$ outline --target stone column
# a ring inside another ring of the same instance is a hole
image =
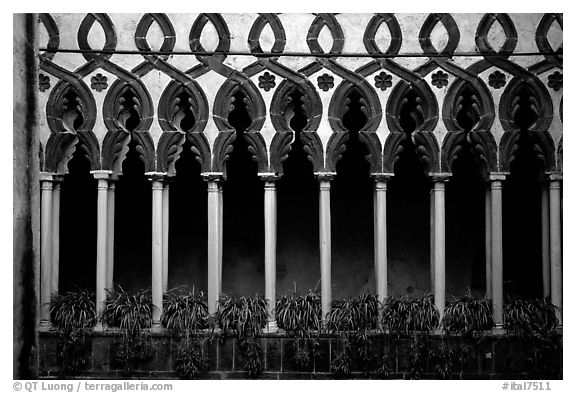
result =
[[[432,185],[431,203],[433,206],[433,246],[431,252],[431,256],[433,256],[434,270],[434,283],[433,290],[435,303],[440,315],[440,320],[443,320],[445,305],[445,183],[448,179],[449,175],[445,174],[432,175],[433,187]]]
[[[163,208],[162,200],[163,194],[163,183],[166,173],[150,172],[146,174],[152,183],[152,299],[153,307],[152,324],[152,329],[157,331],[161,329],[160,319],[162,312],[162,308],[163,293],[162,289],[163,281],[163,244],[162,240],[163,224],[163,220],[162,216]]]
[[[542,253],[542,268],[543,290],[543,297],[546,298],[551,295],[550,281],[552,276],[550,276],[551,270],[550,259],[551,255],[550,248],[550,213],[549,186],[548,182],[543,182],[541,190],[541,205]]]
[[[492,297],[492,227],[491,220],[492,216],[491,201],[491,188],[489,184],[488,184],[485,190],[485,273],[486,277],[485,279],[486,283],[485,288],[486,292],[485,297],[491,299]]]
[[[319,181],[320,196],[319,201],[319,229],[320,251],[321,275],[322,316],[324,320],[331,308],[332,295],[331,292],[331,220],[330,197],[330,182],[336,173],[315,173]]]
[[[222,208],[222,202],[221,185],[223,178],[222,173],[205,173],[201,175],[207,183],[208,199],[208,309],[210,314],[216,313],[218,300],[221,290],[221,264],[222,254],[221,250],[222,238]]]
[[[114,230],[115,208],[115,182],[116,178],[111,178],[108,183],[107,206],[107,245],[106,249],[107,253],[106,282],[106,289],[113,289],[114,259]]]
[[[217,249],[218,271],[217,275],[218,279],[218,297],[222,292],[222,271],[223,249],[223,190],[222,185],[220,182],[218,185],[218,201],[217,205],[218,225],[218,233],[217,231],[218,238]]]
[[[561,189],[562,174],[552,174],[550,177],[550,188],[549,192],[550,208],[550,257],[551,271],[550,275],[551,283],[551,301],[558,309],[557,316],[559,320],[559,325],[562,326],[562,313],[563,301],[562,296],[563,292],[562,273],[562,234]]]
[[[375,282],[376,292],[380,301],[384,301],[387,296],[387,226],[387,182],[393,174],[386,174],[382,173],[373,175],[374,181],[374,246],[375,268]]]
[[[434,251],[435,243],[435,194],[432,186],[430,193],[430,262],[430,278],[431,292],[434,293],[435,283],[435,255]]]
[[[165,293],[168,289],[168,268],[169,246],[169,184],[167,180],[164,182],[164,186],[162,194],[162,279],[163,277],[162,286],[162,291]]]
[[[52,255],[51,260],[51,292],[56,294],[59,290],[59,261],[60,251],[59,247],[60,233],[60,196],[61,184],[63,180],[63,175],[53,176],[54,185],[52,195],[52,222],[51,235],[52,239],[51,252]]]
[[[278,176],[273,173],[260,175],[264,183],[264,210],[265,232],[265,297],[268,301],[268,321],[267,328],[268,332],[273,332],[277,331],[277,326],[275,318],[274,310],[276,299],[276,256],[277,234],[277,211],[276,188],[276,183]]]
[[[53,185],[53,175],[48,173],[40,173],[41,195],[41,218],[40,222],[41,232],[41,248],[40,255],[41,259],[40,278],[40,329],[47,329],[51,326],[50,319],[50,305],[49,305],[52,287],[51,286],[52,232]]]
[[[491,231],[492,237],[492,289],[493,319],[497,330],[503,328],[503,255],[502,232],[502,183],[505,179],[505,175],[501,173],[490,173],[491,199],[491,223],[492,227]]]
[[[97,314],[100,315],[105,305],[106,297],[107,263],[107,247],[108,237],[107,233],[108,227],[108,183],[112,175],[112,171],[102,170],[99,170],[90,172],[98,182],[97,187],[97,194],[98,198],[97,203],[97,245],[96,268],[96,304]],[[101,320],[96,325],[95,330],[102,330],[103,326]]]

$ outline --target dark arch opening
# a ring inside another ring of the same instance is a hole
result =
[[[320,275],[318,231],[318,184],[314,176],[312,163],[307,157],[301,137],[302,130],[308,125],[308,115],[305,109],[303,96],[299,91],[295,91],[290,94],[290,104],[286,110],[287,122],[295,133],[294,141],[287,159],[283,163],[283,176],[277,183],[277,292],[282,295],[296,288],[300,293],[312,288],[320,291],[319,281]]]
[[[359,132],[366,124],[367,118],[363,108],[366,104],[358,89],[353,89],[346,99],[346,110],[342,117],[342,123],[347,130],[349,138],[345,143],[346,149],[337,165],[337,174],[333,182],[333,188],[331,192],[332,240],[332,286],[334,299],[356,296],[365,292],[375,293],[374,270],[373,205],[373,184],[370,177],[370,166],[366,158],[369,153],[368,147],[360,140]]]
[[[236,138],[233,144],[233,150],[226,165],[227,179],[223,186],[224,211],[223,220],[223,238],[222,289],[224,293],[237,295],[250,296],[257,294],[264,294],[264,211],[263,184],[259,178],[257,165],[248,149],[248,143],[245,136],[245,131],[253,123],[246,104],[246,96],[241,90],[234,94],[233,109],[229,114],[228,119],[229,124],[236,130]]]
[[[459,146],[460,150],[452,168],[452,176],[446,184],[445,204],[446,208],[446,291],[448,300],[451,296],[464,296],[468,289],[479,295],[485,295],[486,272],[485,235],[485,187],[479,162],[474,155],[474,150],[468,140],[464,139]],[[470,84],[466,83],[459,92],[454,103],[455,109],[455,120],[465,133],[470,132],[480,120],[479,101],[477,94]]]
[[[520,129],[517,144],[517,149],[510,164],[510,172],[503,190],[503,249],[504,265],[503,270],[505,295],[509,296],[538,297],[543,294],[542,270],[542,230],[541,181],[543,174],[543,166],[534,149],[534,143],[528,130],[538,119],[538,101],[531,88],[523,86],[513,100],[514,123]]]
[[[187,132],[193,129],[196,122],[196,119],[192,110],[192,98],[183,88],[181,92],[177,97],[174,102],[175,107],[174,122],[178,124],[179,128],[183,131]]]
[[[430,291],[430,186],[425,170],[416,152],[416,147],[412,140],[412,134],[424,121],[422,110],[422,99],[412,87],[403,98],[398,120],[400,125],[407,137],[401,142],[402,150],[394,167],[395,174],[389,182],[387,194],[388,276],[388,295],[395,296],[407,295],[414,296],[420,296]]]
[[[136,150],[137,144],[133,138],[129,145],[129,150],[122,166],[122,174],[116,184],[115,198],[114,261],[114,282],[129,292],[151,287],[151,282],[152,206],[151,183],[144,174],[144,164]]]
[[[60,211],[60,250],[59,273],[59,293],[73,290],[77,287],[94,292],[96,285],[96,248],[97,226],[97,182],[90,173],[90,161],[84,156],[81,147],[76,145],[76,149],[68,165],[69,173],[65,175],[61,188]]]
[[[181,286],[185,286],[206,292],[207,288],[207,190],[206,182],[200,176],[201,168],[191,150],[191,144],[187,141],[182,145],[183,150],[175,165],[176,174],[169,186],[169,218],[168,289]]]

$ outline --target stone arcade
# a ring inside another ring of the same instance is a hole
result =
[[[40,147],[40,329],[50,329],[49,295],[78,285],[95,290],[97,309],[102,309],[107,289],[118,283],[127,288],[152,287],[154,330],[160,330],[163,292],[183,283],[207,291],[209,311],[214,313],[219,293],[262,294],[269,300],[269,331],[276,331],[273,306],[277,295],[293,289],[310,290],[319,282],[324,315],[329,311],[332,300],[370,291],[382,299],[389,295],[432,293],[441,315],[451,295],[461,295],[469,288],[492,299],[496,329],[502,329],[505,295],[546,296],[562,312],[562,14],[144,14],[41,14],[34,30],[38,51],[37,129]]]

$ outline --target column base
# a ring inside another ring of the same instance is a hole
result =
[[[43,332],[47,332],[51,330],[52,328],[52,326],[51,321],[47,320],[41,320],[39,324],[39,331]]]
[[[105,325],[101,322],[97,322],[95,326],[94,327],[94,332],[104,332],[105,329]]]
[[[504,335],[506,334],[506,330],[503,325],[504,324],[497,324],[491,331],[492,335]]]
[[[160,322],[161,321],[154,321],[151,327],[151,333],[161,333],[165,330]]]
[[[267,325],[264,329],[266,333],[277,333],[278,331],[278,327],[276,322],[275,320],[273,321],[268,321]]]

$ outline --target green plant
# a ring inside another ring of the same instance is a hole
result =
[[[120,363],[125,372],[131,371],[135,365],[151,359],[154,350],[149,333],[142,331],[152,326],[152,313],[153,307],[150,289],[141,290],[132,295],[119,286],[115,289],[111,289],[107,290],[107,297],[105,305],[101,318],[108,326],[119,327],[122,335],[120,340],[115,340],[114,344],[115,348],[115,360]]]
[[[442,379],[450,379],[458,366],[458,371],[462,371],[467,356],[469,351],[467,347],[463,345],[449,344],[442,342],[441,343],[436,350],[432,351],[431,356],[431,360],[434,365],[434,372]]]
[[[190,342],[178,350],[175,362],[175,369],[177,376],[183,379],[191,379],[206,371],[207,365],[202,353],[200,342],[194,342]]]
[[[328,315],[328,330],[335,331],[354,331],[372,329],[376,329],[378,324],[378,309],[379,303],[375,295],[365,293],[356,298],[350,298],[346,300],[337,300],[332,302],[332,307]]]
[[[250,377],[254,378],[258,376],[262,370],[261,351],[260,346],[257,340],[257,336],[266,325],[267,319],[267,300],[260,296],[251,298],[243,297],[238,297],[223,295],[218,302],[218,309],[215,316],[215,321],[224,332],[225,336],[233,331],[238,339],[240,348],[243,354],[245,367]]]
[[[88,291],[80,289],[79,290],[60,294],[56,293],[52,294],[50,301],[50,312],[51,320],[55,327],[66,332],[70,332],[94,327],[96,320],[96,308],[93,299],[94,295]]]
[[[428,342],[426,337],[421,337],[416,334],[414,334],[411,341],[408,354],[408,364],[409,368],[408,377],[411,379],[420,379],[423,372],[428,352]]]
[[[352,368],[352,363],[351,348],[350,343],[347,339],[343,339],[340,343],[335,355],[332,360],[330,367],[331,372],[338,376],[343,377],[350,375]]]
[[[132,295],[127,292],[118,285],[116,289],[107,289],[107,297],[104,309],[101,318],[108,326],[119,327],[123,333],[131,336],[138,335],[142,330],[151,326],[152,322],[152,313],[153,307],[150,289],[141,290]]]
[[[164,327],[172,330],[178,334],[187,335],[193,331],[204,329],[208,327],[210,318],[205,294],[203,292],[187,291],[180,287],[168,291],[164,294],[163,305],[163,313],[161,317],[161,322]]]
[[[279,328],[283,329],[288,332],[292,332],[301,335],[305,332],[314,331],[319,331],[322,326],[322,320],[321,299],[319,294],[309,290],[306,294],[300,295],[295,291],[284,295],[279,298],[276,303],[275,310],[276,320]]]
[[[457,299],[453,299],[446,307],[443,320],[444,328],[447,332],[451,332],[470,333],[476,331],[490,330],[493,326],[491,300],[486,298],[476,298],[468,291],[465,296]]]
[[[86,329],[93,327],[96,321],[96,310],[93,298],[93,294],[85,290],[78,289],[77,291],[73,291],[60,294],[56,293],[52,294],[50,301],[50,314],[52,323],[60,330],[58,334],[57,353],[58,361],[60,365],[60,371],[63,375],[74,374],[86,368],[89,362],[91,350],[91,344],[87,334]]]
[[[510,332],[520,335],[527,335],[544,334],[553,330],[558,324],[558,319],[556,316],[557,309],[549,300],[541,299],[525,299],[517,297],[508,299],[504,307],[504,321],[506,329]]]
[[[403,333],[408,334],[415,331],[428,332],[436,328],[439,322],[439,313],[434,303],[433,295],[427,295],[419,298],[402,297],[398,298],[392,297],[387,297],[383,304],[382,321],[383,326],[388,328],[392,333]]]

